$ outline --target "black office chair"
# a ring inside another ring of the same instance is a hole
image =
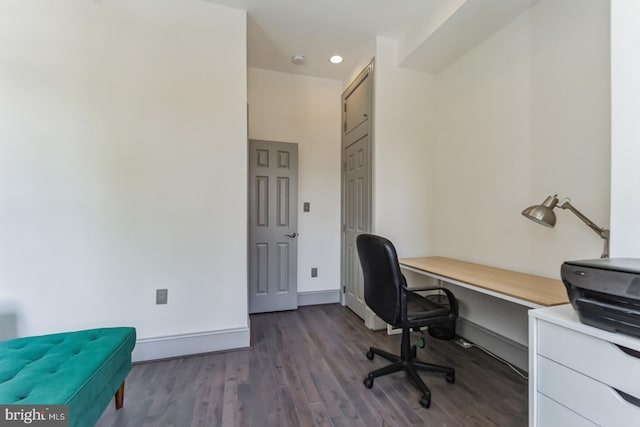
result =
[[[373,386],[374,378],[404,370],[411,381],[423,394],[419,404],[426,408],[430,407],[431,393],[417,372],[419,370],[444,373],[446,382],[455,383],[455,372],[453,368],[416,361],[417,346],[410,346],[410,330],[418,331],[427,325],[429,334],[435,338],[449,340],[455,338],[455,326],[458,313],[457,300],[451,291],[443,287],[407,288],[406,280],[400,270],[396,251],[392,243],[386,238],[369,234],[362,234],[357,237],[357,247],[364,278],[364,295],[367,305],[383,320],[394,327],[402,329],[401,355],[397,356],[371,346],[365,357],[372,361],[376,353],[394,363],[370,372],[364,380],[364,385],[369,388]],[[414,292],[438,290],[442,294],[422,296]]]

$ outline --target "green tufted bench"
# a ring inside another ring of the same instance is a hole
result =
[[[135,345],[136,333],[135,328],[125,327],[97,329],[21,338],[0,342],[0,404],[60,404],[69,405],[69,427],[86,427],[95,425],[114,394],[117,409],[122,408],[124,395],[124,381],[131,368],[131,353]]]

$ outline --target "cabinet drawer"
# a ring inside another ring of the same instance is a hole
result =
[[[538,392],[538,403],[537,426],[542,427],[556,426],[571,427],[597,427],[597,425],[565,407],[559,404],[553,400]]]
[[[537,340],[539,354],[633,396],[640,397],[640,353],[627,349],[628,354],[615,344],[578,332],[543,321],[539,321],[538,326],[539,330]]]
[[[633,404],[624,399],[616,390],[602,383],[543,357],[538,356],[538,391],[591,421],[599,425],[621,427],[640,426],[640,407]]]

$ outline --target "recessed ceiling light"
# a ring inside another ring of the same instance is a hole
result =
[[[299,54],[295,54],[292,58],[291,60],[293,64],[298,65],[300,65],[304,63],[305,59],[303,55]]]
[[[329,58],[329,61],[334,64],[338,64],[342,62],[343,60],[343,58],[342,57],[338,55],[334,55]]]

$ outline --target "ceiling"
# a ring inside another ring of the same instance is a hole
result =
[[[247,64],[252,67],[346,81],[371,60],[375,53],[376,36],[398,40],[397,64],[402,67],[437,74],[451,63],[537,2],[539,0],[206,0],[214,3],[247,11]],[[302,65],[294,65],[291,59],[296,54],[302,54],[306,59]],[[329,57],[337,54],[344,58],[343,63],[336,65],[329,62]]]
[[[247,33],[248,66],[279,71],[340,80],[348,79],[356,67],[363,66],[373,57],[376,35],[395,39],[407,31],[426,21],[445,0],[207,0],[214,3],[247,11]],[[336,65],[329,63],[328,58],[335,53],[344,57],[343,64]],[[291,61],[292,56],[299,53],[306,57],[303,65],[294,65]]]

